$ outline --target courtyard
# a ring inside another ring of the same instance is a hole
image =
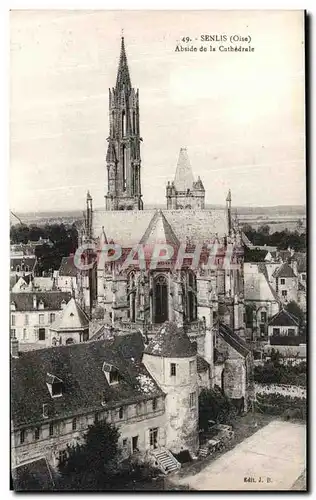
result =
[[[232,449],[221,455],[198,471],[187,470],[187,474],[174,475],[170,480],[177,489],[212,490],[290,490],[299,478],[303,476],[305,468],[306,446],[306,426],[301,423],[294,423],[277,420],[272,421],[238,444]],[[300,489],[304,489],[304,483],[302,482]]]

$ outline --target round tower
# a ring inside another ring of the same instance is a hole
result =
[[[143,363],[166,394],[165,405],[166,424],[165,428],[166,434],[166,447],[174,453],[178,453],[185,449],[195,453],[199,447],[198,430],[198,399],[197,354],[195,344],[191,343],[183,328],[178,327],[175,323],[167,322],[162,327],[158,334],[153,338],[145,349],[143,356]]]

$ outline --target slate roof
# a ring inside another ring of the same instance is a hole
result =
[[[192,190],[194,180],[189,158],[186,148],[180,148],[179,156],[175,176],[174,181],[174,185],[177,191],[187,191],[188,189]]]
[[[210,365],[209,364],[206,360],[199,355],[197,355],[197,372],[199,373],[204,372],[208,370],[209,370]]]
[[[40,301],[43,301],[44,305],[44,310],[61,310],[61,304],[64,300],[67,303],[71,298],[71,292],[52,291],[42,292],[32,291],[34,292],[12,293],[10,295],[10,299],[11,303],[14,302],[16,311],[28,311],[39,310],[38,307]],[[37,309],[34,309],[33,304],[33,297],[35,294],[37,301]]]
[[[78,270],[74,263],[74,255],[71,255],[67,257],[63,257],[60,266],[59,271],[59,275],[62,276],[76,277],[78,273]]]
[[[295,278],[296,276],[292,268],[289,263],[285,262],[273,273],[273,276],[276,278]]]
[[[160,330],[145,348],[145,353],[155,356],[171,358],[182,358],[195,356],[197,353],[196,345],[192,343],[186,333],[185,333],[183,328],[179,327],[174,322],[167,322],[162,325]]]
[[[35,256],[30,256],[24,255],[26,256],[22,256],[14,257],[16,256],[11,256],[10,261],[10,267],[11,271],[16,271],[17,266],[19,266],[21,271],[24,269],[21,269],[22,265],[27,266],[28,266],[29,272],[33,272],[36,265],[37,259]]]
[[[43,416],[43,404],[47,404],[49,418],[44,420],[73,417],[80,414],[100,411],[150,399],[164,394],[149,373],[141,361],[144,344],[140,334],[135,333],[108,340],[104,340],[42,349],[35,351],[21,353],[19,357],[11,359],[11,412],[13,423],[16,427],[33,425],[44,421]],[[63,396],[56,398],[51,398],[46,382],[47,372],[63,380]],[[109,385],[102,369],[104,362],[115,366],[120,374],[119,384]]]
[[[219,327],[219,334],[227,344],[228,344],[236,351],[244,357],[246,357],[250,352],[250,350],[244,340],[239,337],[230,327],[220,322]]]
[[[227,234],[227,223],[225,209],[210,210],[163,210],[162,212],[178,240],[182,242],[192,241],[194,244],[208,242],[216,235],[222,237]],[[112,240],[124,248],[130,248],[140,242],[156,212],[155,210],[128,211],[111,211],[95,210],[93,218],[93,234],[95,238],[101,238],[102,234],[102,229],[104,226],[108,241]]]
[[[89,320],[86,314],[76,302],[74,298],[72,297],[63,310],[59,316],[54,322],[51,326],[51,330],[60,332],[63,331],[69,331],[87,329],[89,325]]]
[[[282,309],[282,310],[272,317],[268,324],[270,326],[299,326],[299,322],[297,318],[284,309]]]
[[[54,485],[53,476],[46,458],[45,457],[22,464],[12,469],[12,478],[14,491],[49,491],[53,489]]]

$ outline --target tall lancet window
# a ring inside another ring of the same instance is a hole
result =
[[[137,133],[136,128],[136,115],[134,110],[133,113],[133,133],[135,134]]]
[[[196,279],[195,275],[191,272],[190,271],[188,275],[187,286],[187,312],[188,320],[191,321],[195,321],[197,317],[197,307],[196,294],[197,288],[196,283]]]
[[[116,135],[115,134],[115,113],[116,112],[112,111],[112,136]]]
[[[132,322],[135,322],[136,316],[136,294],[135,279],[135,275],[134,273],[130,273],[128,277],[128,290],[129,310],[129,317]]]
[[[124,109],[122,112],[122,136],[123,138],[126,134],[126,114]]]
[[[156,277],[154,281],[153,307],[154,313],[154,319],[153,317],[155,323],[162,323],[168,320],[168,286],[166,276],[161,275]]]
[[[123,145],[122,150],[122,175],[123,187],[123,191],[126,191],[126,147],[127,146]]]

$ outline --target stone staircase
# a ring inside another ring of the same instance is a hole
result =
[[[172,454],[170,451],[165,448],[158,448],[156,449],[151,451],[151,455],[152,455],[156,463],[156,466],[165,474],[169,474],[178,470],[181,468],[181,465]]]
[[[208,444],[204,444],[206,445],[202,445],[199,449],[198,453],[200,458],[206,458],[209,454],[210,453],[209,450]]]

